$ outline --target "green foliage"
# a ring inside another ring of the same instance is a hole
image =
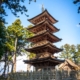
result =
[[[28,54],[29,59],[32,59],[36,57],[36,54],[32,53],[28,53],[27,56]]]
[[[71,59],[70,49],[70,45],[68,44],[64,44],[66,45],[62,46],[63,51],[61,53],[60,58],[69,59]]]
[[[63,50],[60,55],[60,58],[68,59],[73,60],[76,64],[80,64],[80,44],[76,46],[74,45],[72,45],[66,44],[62,46]]]
[[[7,38],[6,45],[9,51],[15,51],[15,40],[17,37],[17,44],[16,42],[17,46],[16,44],[17,50],[18,52],[20,48],[20,46],[24,48],[25,43],[29,42],[25,39],[33,36],[33,33],[29,31],[21,25],[21,22],[18,18],[14,23],[11,24],[13,25],[8,26],[7,29]]]
[[[2,45],[0,45],[0,57],[2,57],[3,54],[4,54],[4,57],[5,57],[5,61],[7,61],[16,64],[16,56],[18,56],[22,52],[23,52],[22,49],[24,49],[25,44],[29,42],[25,39],[30,37],[33,36],[33,33],[27,30],[26,28],[25,28],[21,25],[21,21],[18,19],[16,21],[14,21],[15,22],[10,25],[10,26],[8,26],[6,30],[4,29],[5,27],[1,24],[2,26],[0,27],[0,31],[3,31],[3,33],[0,33],[1,36],[0,37],[2,41],[0,43],[0,44],[2,44]],[[12,57],[13,57],[13,60],[12,60]],[[6,65],[6,62],[5,62],[5,65]],[[6,31],[4,32],[4,30]],[[6,35],[4,33],[6,33]],[[2,52],[1,50],[3,50]],[[5,53],[3,53],[5,51]],[[7,54],[6,56],[5,54]],[[2,44],[3,41],[3,44]],[[11,62],[14,61],[14,62]],[[19,53],[19,54],[18,54]],[[15,65],[14,65],[15,66]],[[14,68],[14,67],[13,67]],[[15,70],[15,69],[14,69]],[[4,70],[5,71],[5,70]]]
[[[0,22],[5,22],[5,20],[4,16],[7,16],[8,15],[6,11],[6,9],[9,9],[12,13],[14,15],[17,17],[20,17],[16,14],[18,13],[25,14],[27,17],[28,15],[26,15],[27,10],[26,6],[25,6],[22,4],[26,1],[24,0],[0,0]],[[29,2],[30,4],[32,0],[28,0]],[[33,1],[36,2],[36,0]]]
[[[9,9],[12,13],[14,15],[18,17],[20,17],[16,14],[18,13],[25,14],[27,17],[28,15],[26,15],[27,9],[26,6],[25,7],[22,3],[26,2],[24,1],[26,0],[0,0],[0,41],[1,39],[0,44],[0,59],[1,57],[2,56],[4,51],[6,50],[4,50],[5,44],[4,46],[5,40],[5,36],[6,38],[5,32],[6,34],[5,27],[4,28],[3,23],[6,23],[6,21],[4,17],[9,15],[8,14],[8,12],[7,14],[6,9]],[[13,50],[14,50],[13,46],[10,45],[14,45],[12,43],[12,39],[11,41],[6,42],[6,48],[8,45],[8,49],[12,51]],[[28,0],[30,2],[33,0]],[[33,1],[36,2],[36,0]],[[20,33],[20,35],[21,35],[21,34]],[[9,41],[9,38],[8,39]],[[11,43],[8,43],[9,42]]]
[[[30,59],[34,59],[36,56],[36,54],[28,52],[27,51],[23,49],[23,52],[26,53],[27,57]]]
[[[11,24],[13,25],[8,26],[7,31],[7,41],[9,42],[6,42],[7,49],[8,47],[10,51],[15,51],[15,41],[17,37],[16,47],[18,49],[19,48],[20,50],[20,47],[18,46],[24,45],[26,41],[26,37],[28,37],[28,33],[29,31],[21,25],[21,21],[18,19],[13,23]]]
[[[12,61],[12,56],[10,54],[8,57],[8,61]]]
[[[8,26],[8,32],[10,33],[10,37],[11,36],[14,38],[18,37],[23,36],[24,32],[23,26],[21,26],[21,22],[18,18],[14,23],[11,24],[13,25]]]
[[[6,36],[6,29],[3,23],[1,21],[0,24],[0,60],[1,58],[4,53],[5,46]]]
[[[13,51],[14,52],[11,58],[11,55],[8,56],[8,59],[11,60],[13,56],[13,64],[14,62],[13,70],[15,73],[16,69],[16,55],[17,57],[19,53],[20,54],[22,52],[22,48],[23,49],[26,42],[26,38],[28,37],[28,32],[30,35],[31,33],[30,34],[28,30],[21,25],[21,23],[20,19],[18,19],[13,22],[15,23],[13,23],[9,26],[7,28],[7,40],[6,45],[7,49],[11,52]]]
[[[20,4],[23,3],[24,3],[25,0],[13,0],[15,1],[9,0],[1,0],[0,15],[2,16],[0,16],[0,20],[4,21],[3,16],[7,16],[7,13],[5,11],[6,8],[10,10],[11,10],[12,14],[15,14],[13,15],[17,16],[17,13],[21,12],[19,13],[24,14],[22,13],[27,12],[27,10],[25,6]],[[5,4],[5,5],[4,6],[4,4]]]
[[[32,28],[33,26],[34,25],[30,25],[26,28]]]
[[[14,49],[15,51],[14,46],[12,46],[12,45],[8,40],[5,45],[9,51],[14,51]]]
[[[76,52],[74,56],[73,56],[75,60],[76,63],[80,65],[80,45],[79,43],[76,47]]]
[[[80,13],[80,0],[74,0],[73,2],[74,4],[78,4],[78,13]]]
[[[33,33],[28,30],[27,31],[27,37],[25,38],[29,38],[35,35],[33,34],[35,33]]]

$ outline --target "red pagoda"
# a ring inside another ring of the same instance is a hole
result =
[[[33,45],[31,48],[27,48],[26,51],[28,51],[28,52],[36,54],[36,57],[34,59],[28,60],[24,60],[24,62],[33,66],[37,69],[35,70],[44,69],[54,69],[56,65],[57,65],[63,62],[62,60],[57,59],[54,55],[54,53],[57,53],[63,50],[58,48],[54,45],[52,44],[59,41],[61,41],[61,39],[52,34],[58,31],[60,30],[58,29],[53,25],[54,23],[58,22],[56,19],[51,16],[47,10],[44,10],[42,13],[28,20],[29,21],[33,24],[34,24],[34,26],[28,29],[30,31],[34,33],[35,35],[33,37],[26,39],[34,44]]]

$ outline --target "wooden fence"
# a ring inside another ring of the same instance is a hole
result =
[[[80,80],[80,71],[73,71],[69,72],[65,71],[49,71],[47,70],[45,71],[41,70],[43,71],[39,71],[27,72],[19,72],[11,74],[9,74],[8,78],[5,80]],[[4,80],[2,79],[0,79],[0,80]]]

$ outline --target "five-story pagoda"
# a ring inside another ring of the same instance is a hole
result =
[[[53,33],[58,31],[60,30],[56,28],[53,24],[57,22],[57,20],[51,16],[47,10],[44,10],[42,13],[28,20],[29,21],[33,24],[36,25],[28,29],[30,31],[34,33],[35,35],[33,37],[26,39],[34,44],[33,45],[31,48],[27,48],[26,51],[36,54],[36,57],[34,59],[28,60],[24,60],[25,63],[32,65],[36,68],[36,70],[42,69],[46,69],[46,68],[50,69],[54,69],[56,65],[57,65],[63,62],[62,60],[57,59],[54,55],[54,53],[57,53],[63,50],[58,48],[54,45],[52,44],[59,41],[60,41],[62,40],[54,35],[53,34]]]

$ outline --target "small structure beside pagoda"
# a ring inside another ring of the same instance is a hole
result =
[[[62,40],[54,35],[52,34],[59,31],[60,30],[56,28],[53,24],[59,21],[56,20],[56,19],[51,16],[47,10],[44,10],[42,13],[28,20],[29,21],[33,24],[34,24],[34,26],[30,28],[27,29],[35,34],[33,37],[26,39],[34,44],[33,45],[31,48],[27,48],[26,51],[28,51],[28,52],[36,54],[36,57],[34,59],[28,60],[24,60],[24,62],[33,66],[37,69],[35,70],[39,70],[44,69],[44,70],[49,69],[51,70],[55,68],[55,66],[65,61],[57,59],[54,55],[54,53],[57,53],[62,51],[62,49],[56,47],[53,43],[60,41]]]
[[[65,59],[65,61],[59,65],[59,69],[62,70],[67,71],[71,71],[76,70],[74,71],[80,70],[80,67],[70,60],[69,59]]]

